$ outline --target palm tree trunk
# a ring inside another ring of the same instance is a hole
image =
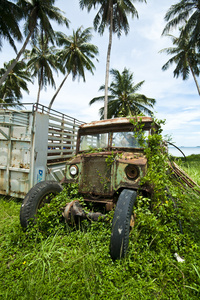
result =
[[[7,95],[7,93],[6,93],[3,95],[2,102],[5,102],[5,99]]]
[[[68,77],[70,73],[69,71],[67,74],[68,75],[66,75],[58,88],[50,102],[48,107],[50,110],[52,106],[55,99],[62,87]]]
[[[42,85],[42,81],[43,67],[41,71],[41,76],[39,84],[38,92],[37,99],[37,105],[39,103],[40,91],[41,93]]]
[[[110,0],[110,9],[109,7],[110,13],[110,20],[109,37],[109,41],[107,55],[106,69],[105,86],[105,90],[104,107],[104,119],[107,119],[108,111],[108,88],[109,74],[110,58],[112,42],[112,38],[113,24],[113,0]]]
[[[194,72],[192,67],[191,66],[189,62],[190,69],[194,79],[198,92],[199,96],[200,94],[200,88],[198,83]]]
[[[32,29],[29,33],[21,49],[18,53],[16,57],[13,61],[13,63],[9,66],[7,70],[0,79],[0,86],[1,86],[3,82],[4,82],[8,75],[13,69],[19,60],[26,47],[33,32],[34,28],[32,28]]]

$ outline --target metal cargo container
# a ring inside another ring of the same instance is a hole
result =
[[[83,122],[51,109],[39,104],[27,104],[32,110],[0,109],[0,194],[23,198],[32,186],[41,181],[46,180],[56,180],[60,181],[64,175],[65,161],[72,157],[75,152],[77,133],[78,128]]]

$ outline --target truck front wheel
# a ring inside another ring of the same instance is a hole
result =
[[[137,195],[136,191],[132,190],[124,189],[121,193],[117,202],[117,204],[115,210],[112,224],[112,228],[110,244],[110,250],[111,258],[114,260],[122,258],[126,256],[127,248],[128,250],[129,237],[130,227],[131,217],[133,210],[133,206]]]
[[[39,208],[43,207],[46,203],[50,203],[51,199],[57,194],[62,191],[63,188],[58,182],[54,181],[42,181],[33,186],[27,194],[24,199],[20,210],[20,222],[22,227],[27,228],[29,219],[34,218],[35,218],[36,215]]]

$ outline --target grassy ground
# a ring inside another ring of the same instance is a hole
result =
[[[112,262],[109,253],[109,244],[111,229],[112,212],[106,221],[90,223],[86,221],[78,228],[66,225],[51,208],[51,218],[47,215],[48,211],[43,212],[43,222],[40,227],[35,226],[24,232],[19,223],[19,214],[21,202],[15,199],[7,198],[0,198],[0,242],[1,246],[0,259],[0,299],[82,299],[167,299],[200,299],[200,219],[199,215],[200,207],[199,195],[191,191],[182,191],[185,196],[177,207],[172,200],[167,201],[158,207],[156,215],[150,208],[150,199],[139,197],[136,208],[136,224],[130,235],[129,252],[127,258],[120,261]],[[189,157],[186,163],[179,159],[179,163],[188,172],[190,176],[200,184],[200,156]],[[69,196],[64,192],[55,204]],[[175,256],[177,252],[185,261],[178,262]]]
[[[178,163],[181,167],[181,168],[185,170],[190,177],[199,185],[200,185],[200,154],[196,155],[192,154],[194,155],[187,156],[185,160],[182,156],[182,158],[177,159]]]

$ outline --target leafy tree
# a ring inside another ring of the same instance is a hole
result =
[[[24,51],[30,39],[34,40],[40,32],[42,37],[48,38],[54,44],[55,33],[50,22],[51,20],[56,22],[59,24],[65,24],[68,28],[68,19],[63,16],[62,11],[58,8],[54,6],[55,0],[18,0],[17,4],[23,12],[23,14],[25,21],[25,32],[26,38],[23,45],[21,49],[18,53],[16,58],[10,66],[8,70],[4,73],[0,80],[0,86],[2,83],[13,68],[17,62]]]
[[[4,39],[8,40],[10,44],[16,52],[18,52],[17,51],[14,40],[17,39],[15,40],[21,41],[22,39],[22,35],[20,31],[18,23],[22,17],[22,13],[18,6],[11,2],[6,0],[1,0],[0,11],[0,51],[2,48],[2,39]]]
[[[132,115],[137,115],[143,113],[150,115],[154,113],[149,109],[152,108],[156,101],[151,98],[147,98],[145,95],[136,93],[143,84],[144,80],[134,85],[133,78],[133,74],[127,69],[125,67],[122,73],[115,69],[112,69],[110,72],[113,77],[113,81],[112,81],[108,90],[111,93],[108,97],[108,118],[119,117],[124,117]],[[89,103],[90,105],[99,101],[103,101],[105,96],[99,96],[101,97],[96,97],[92,99]],[[102,120],[104,116],[104,107],[100,108],[100,114]],[[105,89],[105,85],[102,85],[99,90],[102,91]]]
[[[112,42],[112,34],[116,32],[119,38],[123,30],[127,35],[129,30],[129,25],[127,17],[129,14],[133,17],[138,17],[138,13],[132,2],[136,2],[133,0],[93,0],[95,1],[87,0],[80,0],[80,6],[83,10],[86,7],[89,11],[99,5],[99,9],[97,14],[94,19],[94,29],[98,31],[101,35],[104,33],[105,27],[109,27],[109,41],[107,53],[106,71],[105,82],[105,87],[104,110],[104,119],[108,118],[107,117],[108,93],[109,68],[110,64],[110,58]],[[146,2],[146,0],[137,0],[140,2]]]
[[[53,87],[55,88],[55,83],[53,75],[53,70],[57,72],[57,66],[58,66],[56,58],[56,50],[54,46],[49,47],[47,39],[43,40],[40,36],[38,36],[38,40],[35,39],[35,43],[33,44],[32,42],[32,51],[28,50],[24,53],[27,60],[28,58],[27,68],[30,69],[33,77],[38,77],[38,84],[39,86],[37,98],[37,103],[39,103],[40,91],[41,93],[42,88],[46,88],[47,84],[49,84]]]
[[[29,92],[27,84],[28,82],[32,82],[30,72],[28,71],[27,70],[25,62],[21,61],[19,61],[8,75],[6,79],[2,85],[0,87],[0,102],[3,103],[9,103],[12,105],[16,103],[20,104],[20,100],[22,97],[22,90],[27,92],[28,94]],[[12,60],[8,63],[4,63],[4,67],[0,69],[0,76],[5,73],[5,70],[12,64]]]
[[[74,81],[78,76],[78,78],[82,77],[85,82],[85,68],[93,74],[95,67],[92,61],[98,53],[98,48],[94,45],[88,42],[91,40],[92,36],[91,32],[91,28],[87,28],[83,31],[81,26],[75,31],[73,31],[73,35],[68,37],[63,33],[57,33],[58,45],[64,47],[56,53],[61,66],[61,70],[66,73],[64,78],[52,99],[50,100],[49,108],[51,108],[54,101],[57,95],[71,72],[72,78]]]
[[[200,1],[198,0],[178,0],[180,1],[176,4],[172,5],[167,12],[165,16],[165,20],[168,22],[165,27],[163,33],[164,34],[168,33],[171,29],[175,28],[180,25],[185,24],[185,21],[187,21],[186,25],[182,31],[182,35],[186,35],[186,37],[190,36],[190,42],[194,46],[197,42],[199,47],[200,47],[200,38],[199,34],[200,30]]]
[[[165,52],[169,55],[173,56],[163,65],[162,70],[164,71],[168,69],[172,64],[175,64],[176,66],[173,72],[174,76],[174,77],[179,78],[177,77],[182,76],[183,80],[187,80],[189,78],[190,70],[191,72],[193,77],[199,94],[200,96],[200,88],[198,84],[196,76],[199,76],[200,73],[198,65],[199,65],[200,55],[197,51],[196,47],[191,45],[189,37],[187,36],[180,35],[180,37],[178,38],[172,35],[166,35],[168,36],[172,39],[173,47],[165,48],[160,51],[161,52]]]

